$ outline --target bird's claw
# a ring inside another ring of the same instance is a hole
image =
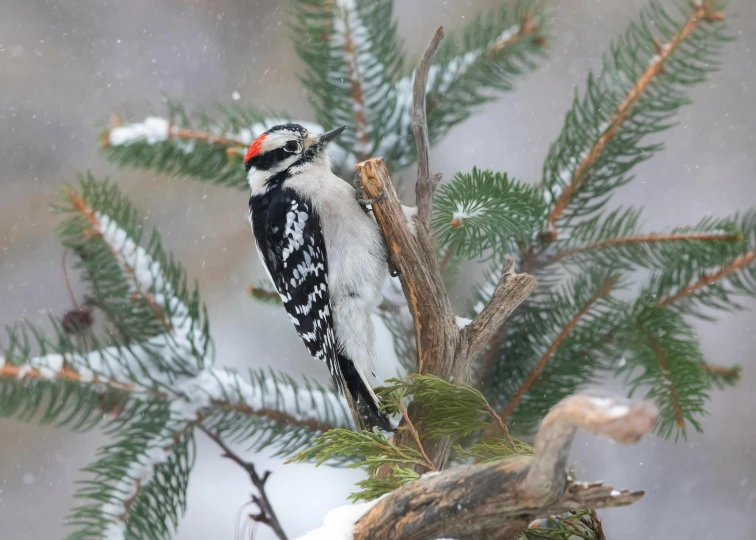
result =
[[[358,203],[363,206],[367,206],[372,205],[385,199],[386,198],[386,194],[385,193],[380,196],[376,198],[368,199],[361,198],[357,198]]]

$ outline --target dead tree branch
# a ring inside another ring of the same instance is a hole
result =
[[[468,326],[460,330],[456,323],[450,300],[442,277],[430,228],[432,199],[440,176],[431,177],[428,153],[428,131],[425,110],[425,91],[430,61],[443,36],[443,28],[437,28],[415,73],[413,93],[413,125],[418,155],[418,176],[416,188],[417,214],[408,218],[392,184],[389,174],[381,158],[374,158],[358,164],[357,167],[365,197],[378,201],[372,206],[375,217],[382,230],[393,267],[397,270],[414,324],[418,355],[418,373],[435,375],[449,381],[467,385],[472,363],[513,310],[534,290],[537,284],[534,278],[526,274],[514,274],[512,264],[508,264],[488,304]],[[424,448],[436,468],[440,470],[446,465],[452,441],[447,437],[426,441],[423,437],[424,426],[420,420],[426,416],[420,408],[412,404],[409,408],[409,417],[416,427]],[[414,444],[408,430],[400,430],[395,437],[396,444]],[[392,467],[379,468],[379,475],[389,475]]]
[[[644,435],[652,430],[657,418],[657,410],[651,402],[632,403],[624,399],[581,394],[564,399],[551,410],[542,423],[536,437],[535,456],[523,456],[476,465],[455,468],[409,483],[382,499],[356,523],[354,539],[375,540],[400,538],[411,540],[445,537],[464,538],[515,538],[534,519],[586,508],[606,508],[630,505],[643,497],[644,491],[617,490],[599,483],[581,483],[568,480],[566,469],[567,456],[577,428],[626,444],[637,442]]]
[[[426,94],[427,80],[432,58],[444,36],[443,26],[439,26],[435,31],[425,51],[415,72],[413,87],[412,118],[412,127],[416,148],[418,167],[418,177],[416,185],[416,198],[419,218],[429,227],[432,215],[432,200],[441,175],[431,176],[429,153],[430,146],[426,112]]]
[[[203,426],[199,428],[223,450],[223,456],[235,462],[247,472],[252,483],[258,491],[258,495],[252,494],[252,502],[257,505],[260,511],[259,513],[250,515],[250,518],[259,523],[263,523],[272,529],[276,535],[281,540],[289,540],[284,531],[267,496],[265,489],[265,485],[271,473],[267,470],[261,477],[257,472],[255,465],[244,460],[232,450],[226,444],[220,437]]]

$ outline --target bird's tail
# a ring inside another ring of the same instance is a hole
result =
[[[378,399],[356,368],[353,362],[342,354],[338,354],[339,371],[346,387],[346,394],[356,426],[360,430],[366,429],[370,430],[374,427],[391,432],[395,431],[386,415],[380,411]],[[341,386],[337,380],[337,386]]]

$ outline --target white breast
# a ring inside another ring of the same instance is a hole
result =
[[[374,351],[374,332],[371,317],[382,300],[382,288],[388,273],[385,248],[380,230],[373,217],[365,212],[357,201],[354,189],[347,183],[331,173],[316,169],[302,172],[285,181],[284,186],[289,187],[310,199],[319,216],[326,246],[328,265],[328,283],[337,335],[345,353],[353,360],[364,374],[371,374],[376,361]]]

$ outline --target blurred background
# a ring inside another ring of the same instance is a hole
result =
[[[221,364],[239,368],[271,365],[296,377],[302,373],[327,381],[325,370],[308,358],[283,311],[256,303],[244,295],[245,286],[263,276],[246,219],[246,194],[185,180],[113,168],[97,154],[98,123],[127,103],[139,117],[164,94],[190,105],[231,101],[238,91],[239,103],[264,104],[308,121],[314,118],[295,76],[300,67],[287,31],[287,1],[273,0],[1,0],[0,15],[0,324],[26,317],[42,321],[50,312],[59,315],[70,307],[60,263],[62,251],[53,232],[57,219],[47,211],[61,182],[84,170],[116,180],[150,225],[160,229],[165,244],[200,282]],[[720,318],[715,324],[698,324],[703,348],[711,363],[743,365],[744,377],[735,390],[713,393],[703,435],[691,433],[687,441],[669,442],[650,437],[637,446],[626,447],[579,435],[571,456],[581,480],[604,480],[617,487],[649,490],[641,502],[629,508],[601,512],[609,539],[753,539],[756,522],[756,315],[748,311]],[[645,206],[648,230],[695,222],[705,215],[724,215],[756,205],[756,2],[733,0],[729,13],[738,40],[726,47],[723,71],[692,91],[693,105],[682,109],[678,126],[663,135],[668,149],[637,169],[637,179],[616,195],[624,204]],[[609,43],[638,12],[643,2],[635,0],[547,0],[552,9],[553,37],[547,62],[511,92],[454,130],[432,152],[432,165],[447,177],[476,165],[537,182],[549,143],[557,136],[576,85],[583,85],[589,68],[598,68]],[[61,538],[80,467],[90,462],[103,437],[100,433],[73,434],[63,429],[32,427],[0,419],[0,540]],[[234,538],[238,512],[251,493],[246,475],[206,440],[199,437],[197,461],[190,485],[188,511],[178,530],[178,539]],[[262,456],[253,458],[260,467],[273,469],[268,491],[287,533],[293,538],[322,523],[325,512],[342,503],[361,473],[280,463]],[[395,0],[400,30],[412,58],[420,53],[435,26],[442,24],[451,32],[479,10],[498,5],[502,0]],[[274,538],[263,525],[255,538]]]

